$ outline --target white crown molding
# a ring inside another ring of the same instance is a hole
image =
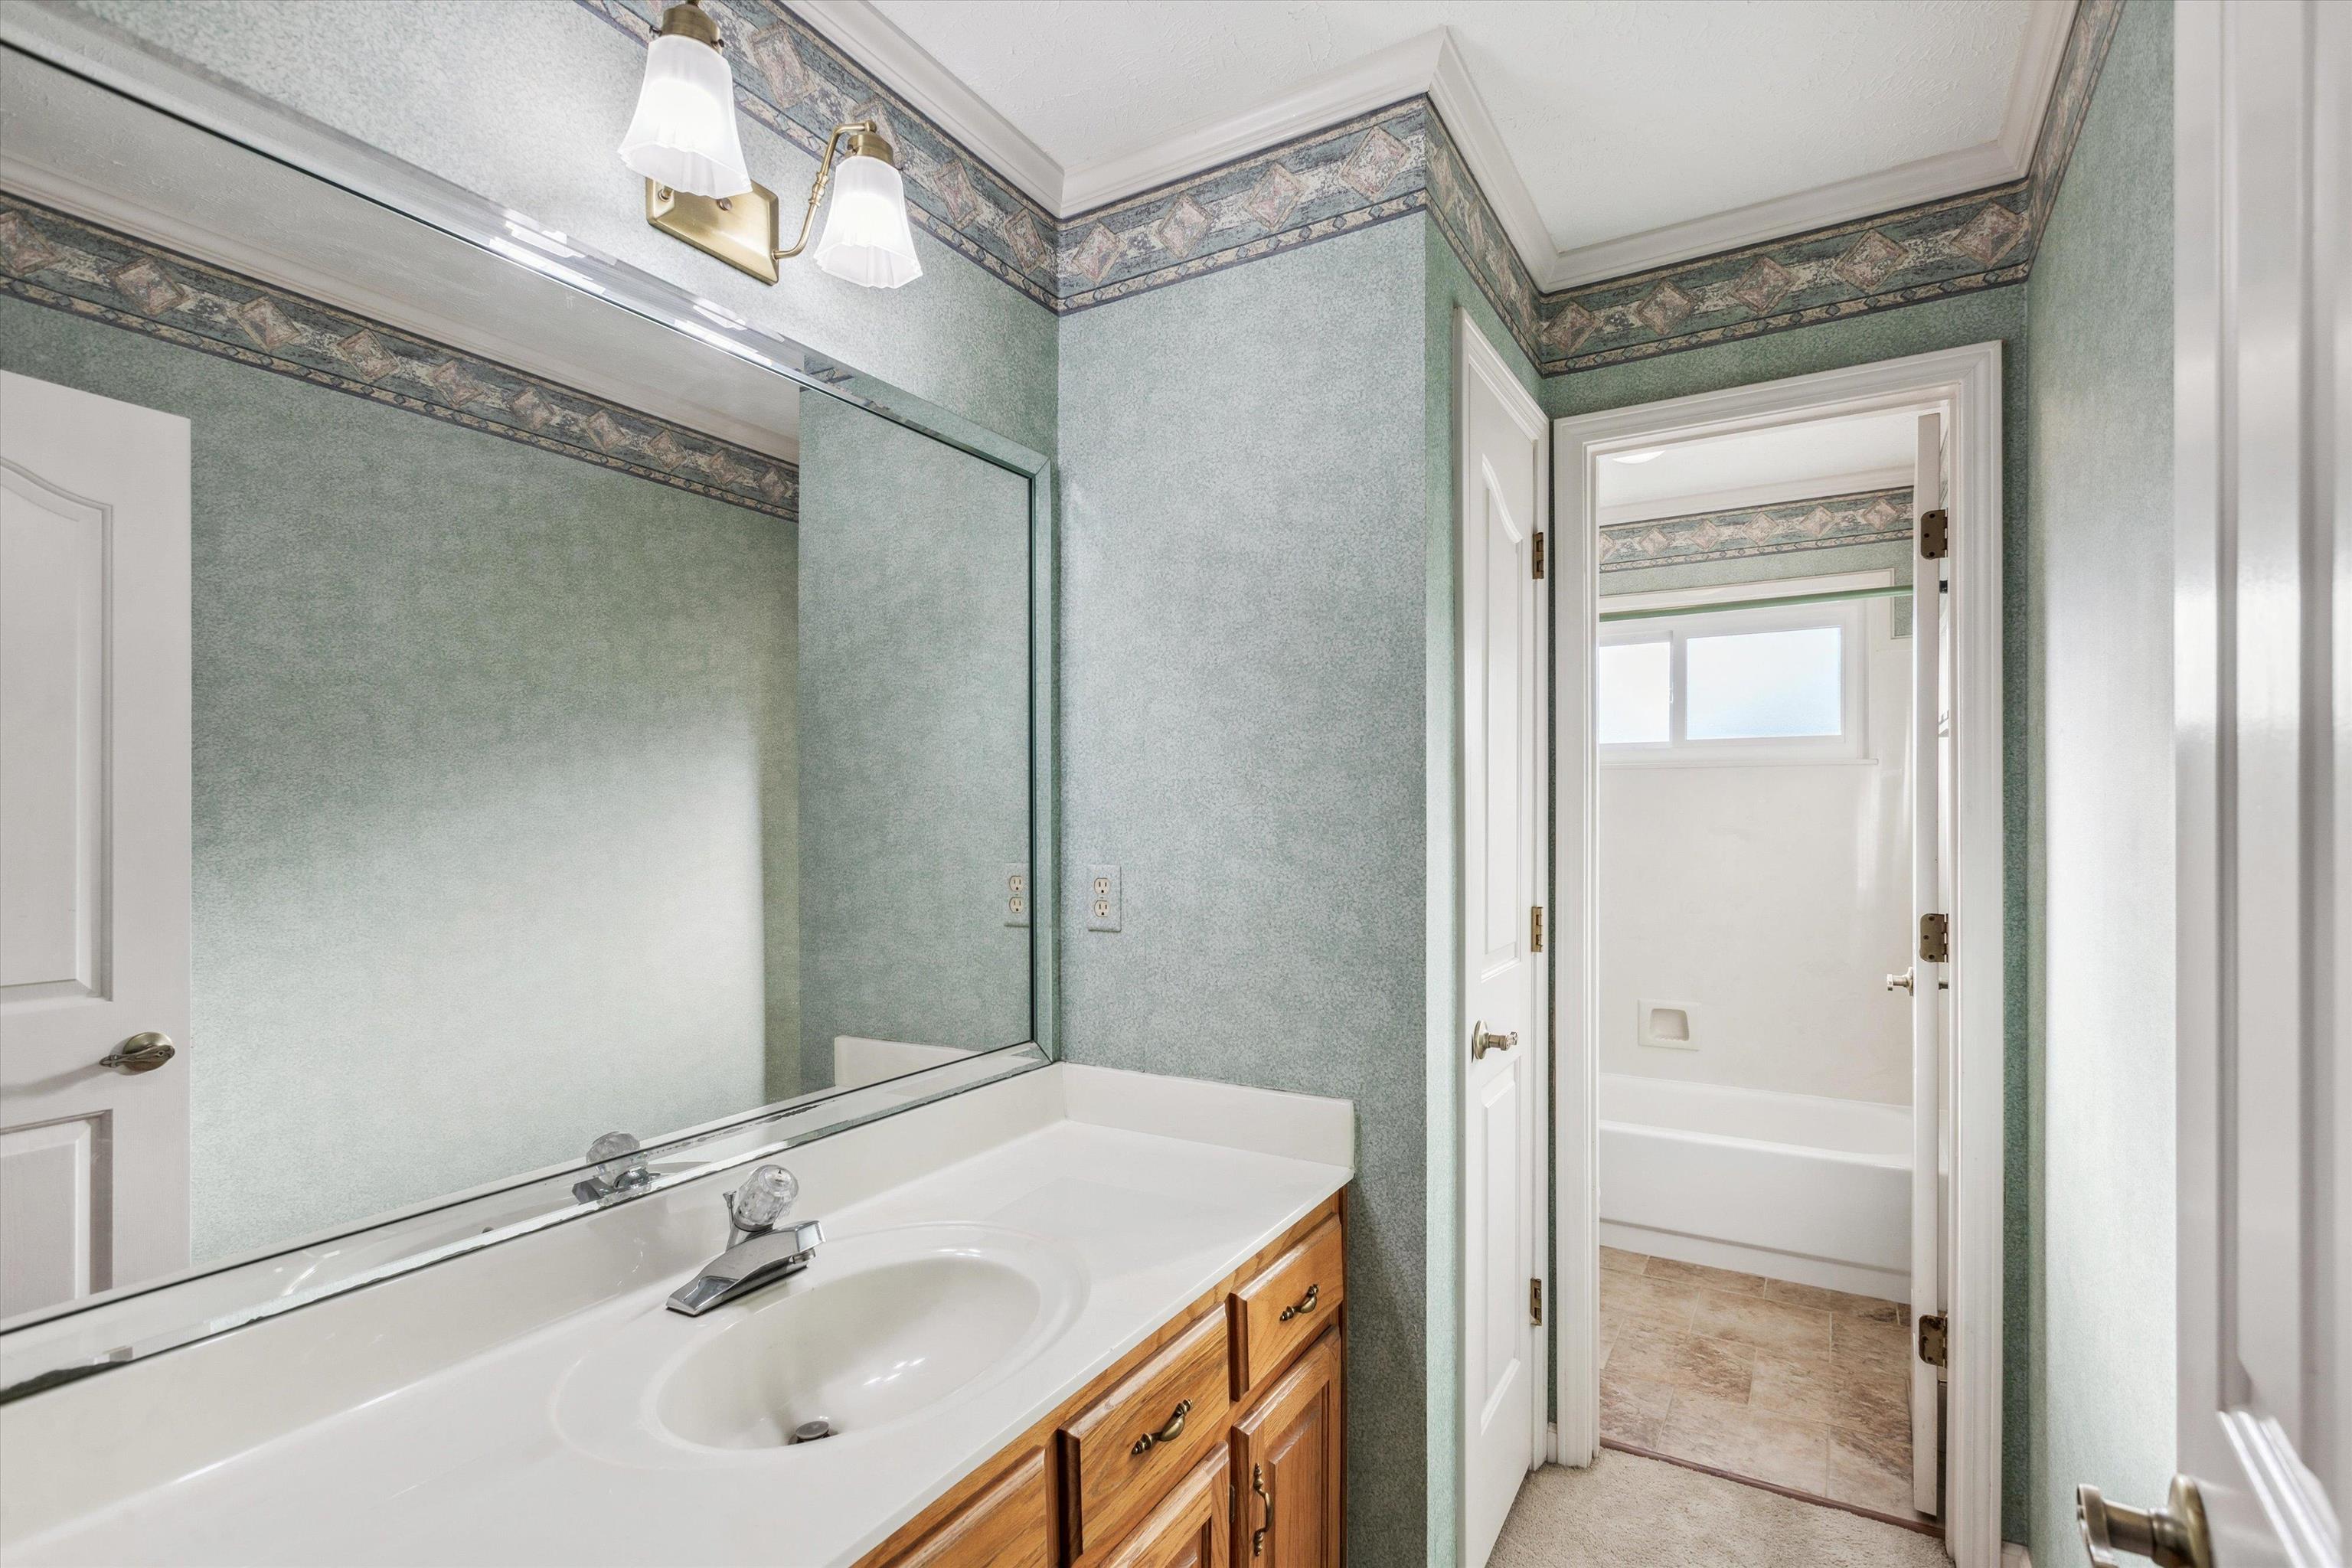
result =
[[[1141,149],[1079,165],[1065,172],[1063,217],[1076,216],[1254,153],[1358,114],[1428,92],[1438,73],[1439,57],[1451,47],[1445,30],[1438,27],[1304,81],[1267,102],[1237,115],[1195,121]]]
[[[2079,0],[2042,0],[2032,8],[2029,27],[2010,89],[1999,143],[2020,176],[2030,169],[2055,87],[2065,43],[2070,34]]]
[[[1597,526],[1603,528],[1743,508],[1772,506],[1790,501],[1910,487],[1916,475],[1909,467],[1891,467],[1886,468],[1801,478],[1765,484],[1752,484],[1596,507]]]
[[[795,0],[792,8],[824,37],[877,76],[1003,176],[1057,217],[1066,216],[1064,205],[1065,170],[1060,163],[866,0]]]
[[[1427,94],[1539,290],[1551,293],[2012,182],[2028,172],[2051,98],[2078,0],[2037,0],[2009,88],[2000,131],[1993,141],[1701,218],[1562,251],[1558,247],[1446,28],[1436,28],[1316,77],[1244,113],[1195,121],[1142,148],[1066,168],[865,0],[793,0],[796,12],[1005,177],[1063,220],[1173,183],[1376,108]]]
[[[1539,285],[1548,292],[1633,275],[1715,254],[2006,183],[2018,177],[1999,142],[1990,142],[1779,198],[1556,254],[1547,273],[1538,272]]]
[[[1538,208],[1452,39],[1450,29],[1444,30],[1428,92],[1473,178],[1486,196],[1509,240],[1541,288],[1545,268],[1558,250]]]

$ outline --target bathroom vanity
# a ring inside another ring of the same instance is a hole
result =
[[[724,279],[685,289],[547,221],[459,188],[64,7],[10,7],[0,26],[9,152],[0,185],[0,456],[12,476],[10,527],[46,542],[0,585],[31,652],[0,704],[26,761],[0,834],[29,869],[0,890],[16,962],[0,1096],[11,1244],[0,1253],[0,1561],[33,1564],[1332,1564],[1340,1552],[1348,1104],[1060,1061],[1062,898],[1054,475],[1045,454],[761,325],[791,315]],[[86,766],[80,738],[105,733],[110,767]]]
[[[724,1193],[748,1164],[0,1405],[0,1552],[10,1563],[248,1563],[1327,1564],[1337,1562],[1341,1502],[1345,1274],[1340,1191],[1351,1175],[1353,1121],[1346,1102],[1055,1064],[778,1153],[802,1183],[797,1214],[822,1221],[826,1237],[804,1273],[694,1318],[667,1310],[667,1298],[725,1243]],[[821,1417],[835,1435],[793,1445],[793,1429]]]

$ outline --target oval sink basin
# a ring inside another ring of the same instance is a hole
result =
[[[952,1250],[882,1263],[748,1305],[749,1310],[687,1355],[655,1393],[655,1416],[666,1429],[692,1443],[731,1448],[781,1446],[804,1423],[824,1421],[835,1436],[870,1432],[918,1413],[1000,1365],[1045,1317],[1045,1293],[1039,1280],[1002,1260],[975,1251]]]
[[[1023,1233],[973,1224],[909,1226],[828,1240],[803,1273],[693,1320],[656,1308],[624,1321],[611,1343],[579,1364],[558,1399],[558,1422],[573,1442],[609,1455],[661,1463],[660,1452],[838,1452],[959,1398],[976,1394],[1035,1355],[1075,1315],[1087,1295],[1084,1272],[1065,1247]],[[828,1425],[825,1439],[793,1445],[795,1429],[814,1421]]]

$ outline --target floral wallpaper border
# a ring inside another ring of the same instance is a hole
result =
[[[0,192],[0,292],[40,305],[777,517],[797,519],[798,468],[787,460],[730,443],[38,205]]]
[[[2011,184],[1549,294],[1539,292],[1427,97],[1414,97],[1060,222],[796,16],[782,0],[706,0],[732,53],[743,110],[814,157],[834,123],[873,117],[899,149],[914,221],[927,232],[1057,314],[1094,308],[1423,210],[1432,216],[1538,370],[1547,376],[1591,369],[2022,281],[2069,160],[2125,0],[2080,0],[2028,175]],[[649,40],[663,0],[575,0],[635,39]]]
[[[1677,565],[1833,547],[1910,540],[1914,531],[1912,489],[1903,487],[1602,526],[1598,570],[1603,573],[1672,564]]]

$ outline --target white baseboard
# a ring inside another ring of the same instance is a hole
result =
[[[1869,1266],[1777,1251],[1734,1242],[1644,1227],[1604,1219],[1598,1224],[1601,1245],[1677,1261],[1719,1268],[1889,1300],[1908,1302],[1911,1287],[1907,1274]]]
[[[2016,1542],[2003,1542],[2000,1561],[2001,1568],[2032,1568],[2026,1546]]]

